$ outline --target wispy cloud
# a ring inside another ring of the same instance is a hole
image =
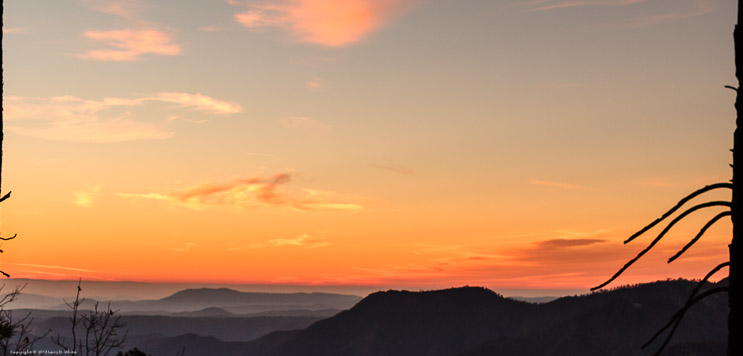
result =
[[[194,246],[196,246],[196,243],[190,242],[188,242],[183,245],[184,246],[178,247],[171,247],[167,248],[168,250],[178,252],[187,252],[191,251]]]
[[[69,267],[63,266],[51,265],[37,264],[19,263],[15,263],[15,265],[30,267],[40,268],[53,269],[70,271],[85,272],[94,272],[92,273],[98,272],[98,271],[86,269]]]
[[[140,0],[83,0],[86,5],[92,9],[112,16],[125,23],[124,29],[108,30],[90,30],[83,32],[83,36],[87,39],[98,44],[96,48],[77,54],[77,58],[100,61],[127,62],[139,60],[148,55],[171,56],[181,54],[181,46],[175,43],[174,31],[159,24],[143,20],[140,15],[146,5]]]
[[[3,27],[2,29],[2,33],[5,34],[15,34],[22,33],[26,32],[26,28],[20,27]]]
[[[88,100],[71,96],[62,96],[46,98],[39,98],[10,96],[5,98],[5,117],[9,123],[8,130],[17,134],[55,140],[85,142],[117,142],[146,139],[164,139],[172,137],[174,133],[166,129],[164,125],[132,120],[128,114],[115,114],[108,110],[141,106],[148,102],[155,102],[175,104],[177,108],[192,110],[213,114],[228,114],[240,112],[242,108],[237,103],[218,100],[205,95],[174,92],[167,92],[139,98],[119,98],[111,97],[100,100]]]
[[[580,239],[552,239],[540,241],[535,243],[537,246],[544,248],[562,248],[582,246],[592,245],[593,244],[606,242],[606,240],[601,239],[585,238]]]
[[[203,32],[220,32],[225,30],[226,29],[222,27],[212,26],[202,26],[198,28],[200,29],[199,30]]]
[[[140,59],[142,56],[150,54],[172,56],[181,53],[181,47],[173,43],[173,35],[164,31],[153,29],[126,29],[122,30],[100,31],[86,31],[83,35],[87,38],[114,48],[90,50],[78,55],[81,58],[102,61],[132,61]]]
[[[279,173],[267,178],[248,178],[235,180],[231,182],[199,185],[165,193],[146,193],[142,194],[118,193],[121,197],[133,199],[162,201],[197,210],[218,207],[248,208],[262,206],[288,207],[293,209],[306,211],[321,210],[360,211],[364,208],[358,203],[345,201],[336,194],[331,192],[311,189],[300,189],[299,192],[289,190],[286,186],[291,182],[292,175],[288,173]]]
[[[623,24],[633,26],[639,26],[650,25],[668,21],[680,20],[692,17],[703,15],[714,11],[717,7],[717,1],[713,0],[678,0],[668,2],[668,6],[664,6],[662,12],[652,14],[658,10],[650,9],[643,9],[643,15],[631,19]],[[588,7],[614,7],[643,6],[652,3],[648,0],[537,0],[525,3],[525,5],[530,12],[537,12]]]
[[[314,238],[310,235],[305,233],[294,238],[283,238],[271,240],[268,243],[275,246],[294,246],[308,248],[317,248],[330,245],[330,242],[324,241]]]
[[[249,9],[235,15],[235,20],[246,28],[253,30],[259,30],[270,27],[281,28],[291,33],[297,41],[318,44],[328,46],[342,46],[357,42],[383,26],[393,17],[408,9],[419,1],[409,0],[346,0],[342,1],[326,0],[272,0],[248,5]]]
[[[122,118],[96,122],[50,121],[48,125],[41,127],[27,127],[15,125],[7,127],[8,131],[19,135],[35,137],[50,140],[79,142],[102,143],[120,142],[151,139],[165,139],[173,137],[174,133],[154,124],[138,122]]]
[[[376,168],[393,172],[405,175],[412,175],[416,173],[411,169],[403,166],[397,165],[388,165],[376,164],[372,164],[371,166]]]
[[[611,7],[632,5],[641,3],[648,0],[540,0],[536,1],[532,1],[525,4],[530,7],[530,11],[544,11],[569,8],[593,6]]]
[[[642,16],[634,19],[629,22],[629,26],[643,26],[652,25],[665,22],[681,20],[704,15],[710,13],[716,9],[717,9],[717,2],[708,0],[691,0],[680,3],[684,5],[677,9],[673,9],[667,12]]]
[[[332,126],[317,120],[307,117],[289,117],[280,120],[281,124],[287,128],[305,128],[323,130],[328,130],[332,128]]]
[[[528,180],[528,184],[546,186],[565,189],[579,189],[584,188],[583,186],[572,184],[550,181],[535,179],[532,178]]]
[[[320,80],[316,78],[308,80],[307,80],[304,85],[305,89],[310,90],[317,90],[323,87],[323,86]]]
[[[181,107],[201,111],[208,112],[214,114],[232,114],[241,112],[242,110],[241,106],[234,102],[229,102],[216,99],[199,93],[194,94],[179,92],[163,92],[151,97],[146,97],[137,99],[143,101],[158,101],[177,104]]]
[[[73,201],[75,205],[82,207],[92,207],[95,200],[96,194],[101,190],[101,186],[96,186],[86,190],[78,191],[73,193],[74,197]]]
[[[93,9],[100,12],[124,18],[129,19],[133,19],[136,14],[141,10],[142,4],[140,0],[85,0],[85,3]]]

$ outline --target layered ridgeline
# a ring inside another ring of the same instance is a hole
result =
[[[201,288],[183,290],[161,299],[131,301],[127,300],[99,300],[95,298],[86,298],[80,308],[85,309],[91,309],[96,302],[103,303],[111,303],[111,307],[125,314],[165,314],[180,313],[184,315],[191,313],[209,315],[211,311],[217,314],[212,316],[225,316],[229,314],[249,314],[295,310],[317,310],[328,309],[341,310],[350,308],[362,298],[354,295],[349,295],[325,293],[277,293],[243,292],[225,288]],[[15,309],[31,309],[68,310],[62,299],[23,293],[11,306]],[[66,300],[74,299],[74,295]]]
[[[351,309],[328,319],[317,322],[305,330],[273,333],[249,344],[243,355],[645,355],[650,352],[639,349],[684,303],[695,282],[678,280],[652,283],[588,295],[562,298],[543,304],[532,304],[505,298],[487,289],[470,287],[428,292],[389,291],[372,294]],[[724,295],[707,299],[687,314],[666,354],[720,355],[725,353],[727,300]]]
[[[151,355],[173,355],[184,350],[189,355],[261,356],[312,355],[551,355],[651,355],[659,343],[644,351],[639,348],[683,305],[696,282],[680,280],[651,283],[580,296],[565,297],[546,303],[538,304],[510,299],[484,288],[468,287],[422,292],[390,291],[373,293],[345,311],[306,308],[277,310],[259,314],[235,314],[230,307],[244,303],[245,293],[223,290],[191,290],[178,293],[158,301],[195,308],[169,315],[123,315],[130,335],[126,348],[137,347]],[[716,355],[725,354],[727,301],[725,296],[716,295],[702,301],[688,312],[664,355]],[[294,306],[298,303],[289,295],[274,294],[251,300],[254,305],[277,304]],[[65,328],[66,317],[59,316],[37,321],[40,328]],[[324,306],[323,297],[346,299],[336,295],[304,295],[304,305]]]
[[[270,293],[244,292],[223,288],[186,289],[161,299],[132,301],[86,299],[80,304],[81,315],[94,308],[96,302],[102,310],[110,303],[125,326],[119,332],[127,332],[126,349],[148,342],[195,333],[200,337],[215,337],[218,342],[247,342],[278,330],[293,330],[305,328],[315,322],[332,316],[343,310],[348,309],[362,299],[358,296],[326,293]],[[21,294],[18,300],[11,303],[13,315],[20,317],[30,313],[33,320],[30,334],[38,336],[49,330],[49,336],[69,339],[72,334],[70,318],[71,310],[61,298],[27,294]],[[34,350],[59,350],[49,337],[44,337],[34,345]],[[79,324],[78,335],[84,332]],[[71,303],[75,298],[67,298],[66,302]]]
[[[685,301],[696,282],[677,280],[651,283],[587,295],[561,298],[548,303],[536,304],[505,298],[487,289],[471,287],[422,292],[388,291],[371,294],[352,308],[301,330],[275,332],[248,343],[224,342],[215,337],[205,337],[194,334],[142,343],[140,348],[154,355],[172,354],[184,348],[190,353],[251,356],[262,355],[479,355],[650,355],[653,349],[643,351],[639,347],[671,318]],[[665,355],[721,355],[725,349],[727,307],[724,295],[706,299],[688,312]]]

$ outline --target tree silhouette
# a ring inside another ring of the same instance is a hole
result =
[[[25,285],[15,287],[12,291],[0,297],[0,355],[20,354],[25,350],[31,350],[35,343],[46,337],[50,331],[41,334],[33,333],[31,326],[33,319],[29,311],[19,317],[13,315],[13,310],[6,309],[6,305],[14,301],[20,294]],[[1,293],[4,286],[0,286]]]
[[[71,303],[64,301],[73,313],[69,319],[71,324],[71,339],[67,339],[58,334],[51,341],[66,351],[72,352],[78,355],[93,356],[104,356],[109,354],[112,350],[121,348],[124,344],[128,333],[117,310],[111,309],[110,302],[106,308],[99,310],[99,303],[95,302],[93,310],[85,312],[80,312],[80,307],[84,300],[80,298],[81,286],[81,278],[77,287],[76,299]],[[78,336],[78,330],[83,332]]]
[[[9,198],[11,193],[10,191],[4,195],[2,195],[2,166],[3,146],[4,134],[3,119],[3,115],[0,114],[0,199],[0,203],[4,201]],[[0,113],[4,110],[2,99],[4,91],[4,83],[3,68],[1,63],[0,65]],[[0,6],[0,28],[5,27],[2,19],[4,14],[4,2]],[[6,238],[0,236],[0,240],[5,241],[14,239],[17,235],[13,235],[13,236]],[[10,275],[0,269],[0,273],[6,277],[10,277]],[[0,44],[3,38],[2,31],[0,31]],[[2,58],[2,46],[0,46],[0,58]],[[0,253],[4,252],[0,248]]]
[[[672,316],[671,320],[642,347],[647,347],[663,333],[670,328],[670,332],[656,354],[660,354],[667,345],[688,309],[701,300],[713,294],[727,292],[729,303],[727,356],[743,355],[743,320],[741,316],[740,305],[737,301],[743,298],[740,276],[740,265],[743,261],[741,242],[743,231],[743,100],[740,87],[743,82],[743,30],[740,25],[743,21],[743,0],[738,0],[737,22],[733,34],[734,40],[736,76],[738,87],[727,86],[725,87],[736,91],[736,126],[733,139],[732,160],[733,177],[730,183],[726,182],[708,185],[686,196],[660,217],[628,238],[624,243],[628,243],[667,219],[691,200],[713,190],[730,189],[732,193],[731,201],[711,201],[695,205],[685,210],[669,222],[656,238],[605,282],[591,289],[596,290],[604,287],[613,281],[635,262],[656,245],[674,225],[696,211],[714,207],[721,207],[725,209],[710,219],[690,241],[674,255],[669,258],[668,264],[677,259],[699,240],[712,225],[726,217],[731,217],[733,228],[733,234],[729,248],[729,260],[721,263],[711,270],[699,283],[680,310]],[[729,268],[728,286],[712,288],[700,293],[702,288],[714,274],[725,267]],[[736,149],[740,143],[740,150]]]

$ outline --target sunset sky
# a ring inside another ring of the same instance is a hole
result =
[[[4,105],[5,135],[2,189],[14,193],[2,206],[1,236],[18,233],[18,239],[2,243],[1,269],[18,278],[330,285],[420,288],[481,285],[491,288],[586,289],[602,282],[651,241],[652,233],[624,246],[622,241],[699,186],[729,180],[734,116],[734,72],[732,35],[736,2],[709,0],[166,0],[4,0]],[[694,249],[669,266],[665,262],[720,210],[712,207],[683,222],[613,285],[677,277],[698,278],[725,259],[731,232],[730,220],[717,223]],[[708,197],[729,198],[729,190]]]

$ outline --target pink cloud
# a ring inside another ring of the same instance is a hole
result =
[[[241,209],[262,206],[287,207],[298,210],[306,211],[323,210],[352,211],[359,211],[363,209],[360,204],[346,201],[337,194],[331,192],[309,189],[301,189],[300,193],[289,190],[287,186],[291,181],[292,175],[288,173],[279,173],[267,178],[256,177],[252,178],[239,179],[229,182],[204,184],[185,188],[164,193],[148,193],[140,194],[118,193],[121,197],[133,199],[163,201],[196,210],[218,207],[231,207]]]
[[[179,54],[182,50],[179,46],[172,43],[173,39],[172,35],[163,31],[151,29],[142,30],[128,29],[123,30],[101,31],[87,31],[84,33],[85,37],[113,48],[114,49],[105,49],[91,50],[78,55],[80,58],[103,61],[132,61],[140,59],[140,57],[147,54],[166,55],[171,56]]]
[[[132,19],[142,6],[140,0],[86,0],[89,6],[96,10],[104,13],[129,19]]]
[[[235,20],[247,28],[254,30],[269,27],[276,27],[288,30],[297,41],[318,44],[328,46],[342,46],[360,41],[368,35],[382,27],[393,17],[406,10],[417,1],[413,0],[347,0],[343,1],[323,0],[287,0],[285,1],[270,1],[252,5],[247,5],[251,8],[235,15]]]

